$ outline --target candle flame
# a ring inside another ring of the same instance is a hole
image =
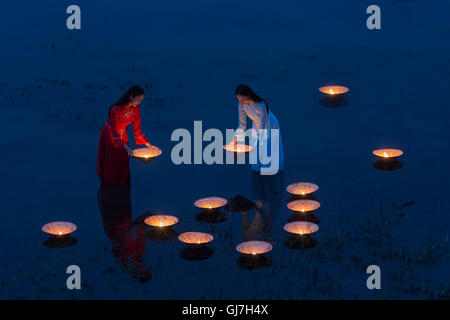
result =
[[[158,224],[162,227],[163,226],[163,222],[161,222]]]
[[[329,92],[331,95],[334,95],[334,93],[333,89],[330,89]]]
[[[200,244],[200,240],[197,240],[197,244]]]
[[[251,253],[254,255],[256,255],[256,252]]]
[[[59,235],[62,235],[62,232],[60,230]]]
[[[389,157],[387,153],[385,151],[383,155],[383,156],[387,158],[388,157]]]

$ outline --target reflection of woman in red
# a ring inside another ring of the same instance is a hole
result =
[[[147,139],[141,130],[141,121],[139,105],[144,96],[144,90],[140,87],[135,85],[129,88],[125,93],[109,110],[109,117],[105,124],[101,129],[97,161],[97,173],[103,185],[126,185],[130,183],[129,157],[132,156],[132,151],[128,145],[128,138],[126,128],[131,122],[136,145],[144,144],[148,147],[152,147]]]
[[[142,282],[148,281],[151,277],[150,267],[142,261],[145,253],[145,230],[142,221],[145,217],[143,216],[132,222],[132,214],[130,190],[130,186],[101,186],[97,194],[99,207],[103,222],[105,233],[110,238],[114,255],[122,266],[128,272],[135,278]]]

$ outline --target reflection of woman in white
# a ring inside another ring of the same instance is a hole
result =
[[[239,111],[239,125],[238,129],[246,130],[246,120],[248,116],[252,121],[252,128],[254,132],[253,138],[253,148],[258,148],[253,150],[258,157],[257,162],[252,165],[252,169],[256,171],[266,172],[266,174],[275,174],[276,172],[284,169],[284,159],[282,142],[279,123],[275,115],[270,111],[268,106],[264,99],[255,94],[253,90],[249,86],[241,84],[236,88],[236,96],[239,101],[238,109]],[[264,163],[268,161],[261,162],[259,151],[259,147],[266,146],[268,147],[263,153],[267,154],[271,162],[275,160],[275,152],[272,152],[272,138],[271,129],[278,129],[278,166],[271,163]],[[260,132],[259,129],[267,129],[265,133]],[[235,144],[238,140],[237,138],[234,141]],[[270,172],[271,169],[276,171]]]
[[[253,210],[254,214],[252,215],[247,211],[242,212],[241,225],[241,232],[244,240],[247,241],[254,240],[273,241],[272,229],[275,221],[278,218],[281,207],[281,202],[284,189],[284,172],[281,172],[275,175],[262,175],[252,170],[252,199],[256,206]]]

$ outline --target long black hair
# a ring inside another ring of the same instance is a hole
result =
[[[115,106],[121,106],[119,107],[127,106],[133,98],[137,96],[144,95],[144,91],[143,88],[137,85],[133,85],[110,107],[108,115],[110,115],[112,107]]]
[[[250,87],[244,84],[240,84],[236,89],[236,90],[235,94],[245,96],[251,99],[252,101],[257,102],[264,102],[266,106],[266,110],[268,114],[269,112],[269,107],[266,101],[255,93]]]

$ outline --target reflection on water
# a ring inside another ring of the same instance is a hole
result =
[[[287,248],[292,249],[302,250],[311,249],[317,246],[317,241],[310,235],[293,235],[286,240],[284,244]]]
[[[373,163],[373,167],[379,170],[388,171],[397,170],[401,168],[402,168],[402,162],[399,161],[395,159],[388,160],[382,159],[380,159]]]
[[[145,251],[145,229],[142,223],[135,223],[143,219],[140,217],[133,223],[131,219],[132,215],[130,189],[130,185],[121,187],[101,186],[98,192],[98,203],[103,222],[105,233],[110,238],[114,255],[124,269],[141,282],[148,281],[151,277],[151,273],[148,267],[142,261]]]
[[[292,235],[286,240],[284,244],[287,248],[300,250],[311,249],[317,246],[317,241],[310,235]],[[295,212],[288,218],[288,222],[303,221],[319,224],[320,221],[319,217],[312,212]],[[318,199],[311,194],[306,195],[293,195],[289,196],[287,202],[298,200],[311,200],[318,201]]]
[[[51,236],[46,240],[43,243],[44,246],[51,248],[62,248],[72,246],[78,242],[78,240],[70,235],[65,235],[67,236]]]
[[[214,254],[214,250],[204,244],[199,244],[201,245],[191,245],[187,247],[181,251],[180,256],[182,259],[189,260],[202,260],[206,259],[210,257]]]
[[[288,222],[303,221],[312,222],[316,224],[319,224],[320,220],[313,212],[315,211],[301,212],[297,211],[293,211],[292,215],[288,218]],[[312,194],[309,194],[305,195],[290,195],[287,200],[288,205],[291,201],[301,200],[313,200],[319,202],[319,200]]]
[[[306,195],[292,195],[288,196],[287,203],[292,202],[290,201],[301,200],[311,200],[318,201],[318,199],[312,194],[308,194]]]
[[[319,104],[325,107],[342,107],[347,106],[348,102],[347,99],[340,95],[336,95],[332,96],[326,96],[319,100]]]
[[[309,212],[302,213],[298,212],[294,212],[288,219],[288,222],[303,221],[311,222],[317,224],[319,224],[320,220],[318,216],[313,213]]]
[[[177,238],[179,234],[179,233],[172,228],[173,227],[167,226],[169,227],[151,227],[146,233],[146,239],[157,242],[160,242],[172,240]]]
[[[228,216],[218,208],[216,209],[211,209],[203,210],[195,216],[195,219],[200,222],[209,223],[218,223],[226,221],[228,218]]]
[[[258,240],[272,242],[273,237],[272,232],[273,222],[280,212],[282,197],[284,190],[284,170],[275,175],[261,175],[259,172],[251,171],[252,192],[253,202],[246,199],[237,198],[241,203],[247,205],[247,210],[241,210],[241,230],[242,238],[246,241]],[[264,255],[256,255],[240,254],[236,264],[241,268],[251,270],[272,266],[272,260]]]
[[[253,201],[249,200],[244,197],[240,195],[237,195],[229,200],[227,204],[224,208],[228,211],[231,212],[243,212],[247,211],[252,210],[256,207],[256,205]]]
[[[272,240],[272,225],[274,220],[280,211],[282,197],[284,184],[284,170],[275,175],[262,175],[252,170],[251,176],[252,182],[252,192],[253,200],[256,205],[253,216],[251,218],[249,211],[242,212],[241,223],[241,231],[244,241],[259,240],[268,241]]]
[[[240,254],[240,255],[237,260],[237,263],[240,268],[251,270],[258,269],[271,266],[272,264],[272,260],[267,257],[263,255],[254,255]]]

